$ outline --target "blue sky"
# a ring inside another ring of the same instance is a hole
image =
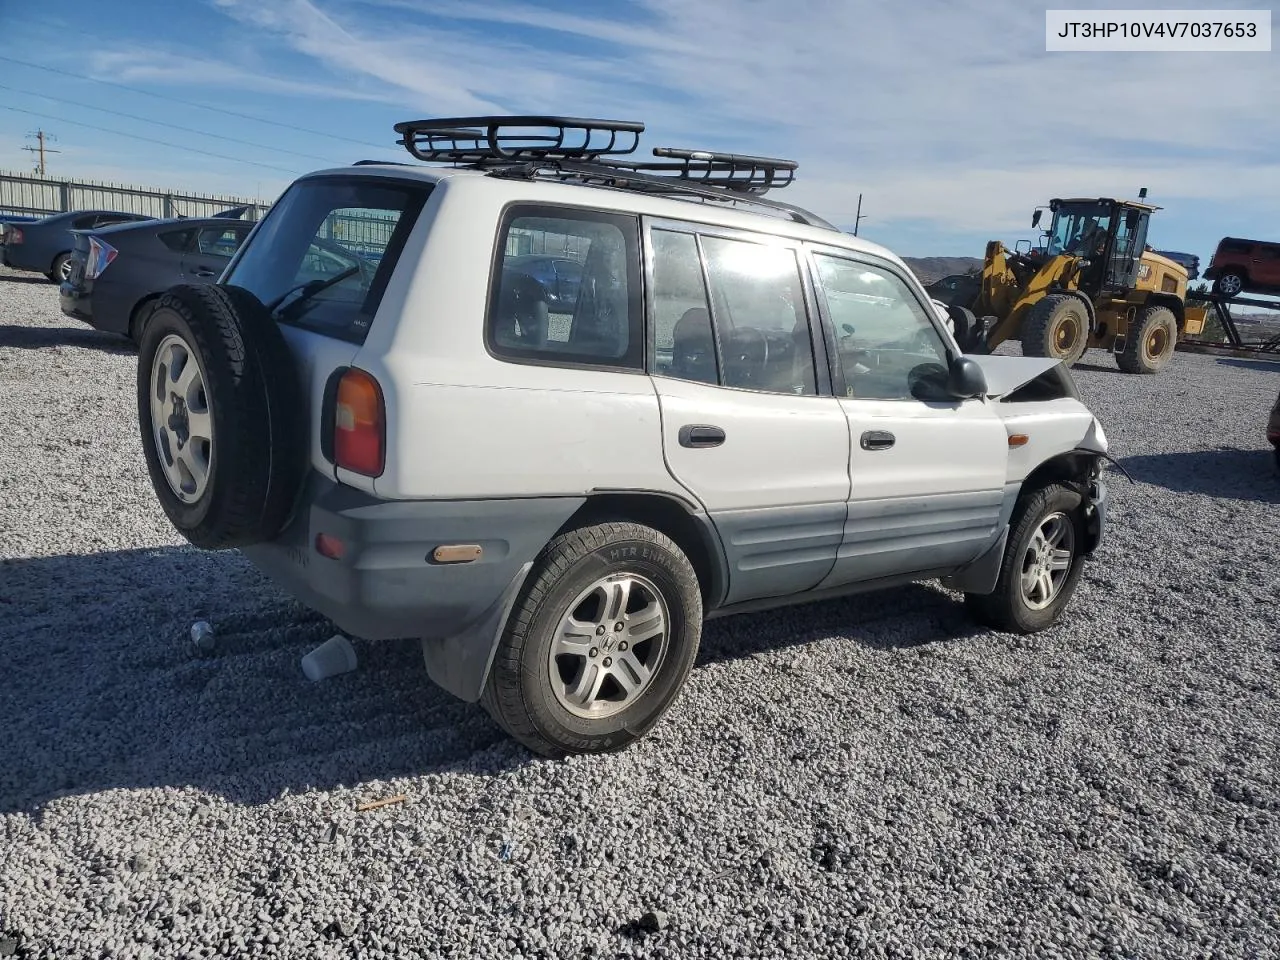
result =
[[[861,233],[905,255],[982,255],[985,240],[1029,238],[1031,209],[1057,195],[1135,195],[1142,185],[1162,207],[1150,235],[1155,246],[1208,255],[1224,234],[1280,240],[1280,54],[1049,54],[1044,51],[1044,6],[1017,0],[630,0],[343,0],[64,0],[56,4],[0,0],[0,99],[0,169],[29,169],[28,134],[40,126],[57,136],[50,172],[114,181],[273,198],[297,173],[366,158],[402,158],[390,126],[403,118],[481,113],[538,112],[644,120],[646,144],[714,148],[797,158],[798,181],[780,196],[851,227],[859,193],[865,194]],[[1070,3],[1078,9],[1136,7],[1139,3]],[[1215,6],[1164,0],[1161,9]],[[258,118],[253,120],[199,108],[197,104]]]

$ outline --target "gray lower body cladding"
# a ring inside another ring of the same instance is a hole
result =
[[[376,640],[411,637],[441,639],[460,634],[486,616],[521,572],[585,500],[571,497],[488,500],[382,500],[312,473],[291,523],[276,541],[244,548],[243,553],[281,588],[334,621],[340,629],[360,638]],[[480,559],[464,563],[436,563],[431,556],[436,547],[451,544],[476,544],[483,550]],[[343,542],[342,556],[334,560],[319,553],[314,545],[319,534],[327,534]]]

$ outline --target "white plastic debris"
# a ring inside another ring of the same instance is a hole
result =
[[[190,632],[192,642],[199,651],[211,651],[215,644],[215,634],[211,625],[205,621],[198,621],[192,624]]]
[[[301,663],[302,669],[307,678],[314,682],[354,670],[358,663],[356,652],[347,638],[340,634],[336,634],[303,657]]]

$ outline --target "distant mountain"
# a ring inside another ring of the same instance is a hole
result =
[[[972,269],[981,269],[983,262],[982,258],[966,257],[926,257],[922,258],[902,257],[905,262],[925,286],[946,276],[965,273]]]

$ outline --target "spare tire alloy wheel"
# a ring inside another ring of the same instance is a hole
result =
[[[167,334],[161,342],[152,359],[150,380],[152,385],[151,418],[154,442],[164,475],[175,496],[187,504],[197,502],[206,492],[213,461],[213,422],[209,406],[205,375],[196,352],[179,334]]]
[[[138,421],[153,491],[172,524],[191,544],[208,550],[247,546],[275,538],[288,519],[305,475],[308,434],[297,367],[280,331],[264,307],[250,292],[234,286],[178,285],[162,295],[147,318],[139,346],[137,380]]]

